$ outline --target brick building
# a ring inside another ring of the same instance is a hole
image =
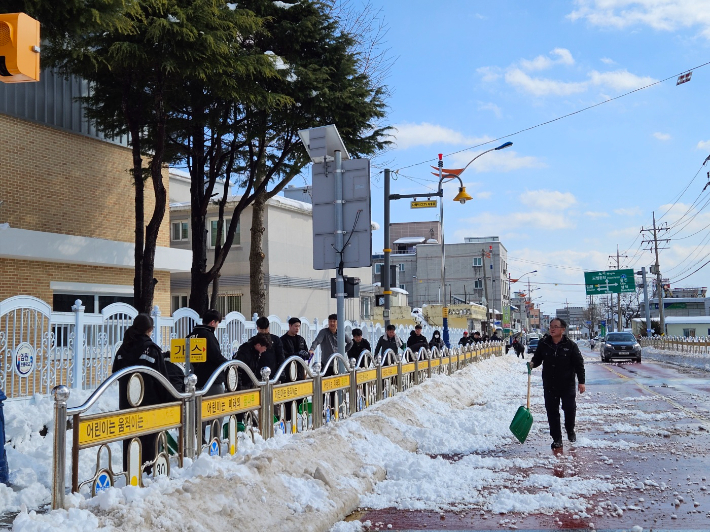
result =
[[[134,191],[129,171],[132,166],[131,152],[124,139],[106,139],[85,120],[81,104],[74,99],[86,93],[86,84],[74,79],[68,80],[45,71],[40,82],[10,85],[0,84],[0,285],[0,300],[17,295],[30,295],[45,300],[56,310],[68,310],[75,299],[82,299],[87,312],[97,312],[107,305],[116,301],[132,302],[134,269]],[[192,252],[170,249],[169,214],[167,209],[161,227],[155,263],[157,280],[155,302],[167,315],[170,309],[170,271],[189,271]],[[146,219],[150,218],[153,206],[152,190],[149,185],[146,189]],[[167,169],[164,182],[168,187]]]

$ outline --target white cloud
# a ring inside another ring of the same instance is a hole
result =
[[[563,210],[568,208],[577,203],[575,196],[572,193],[548,190],[542,190],[526,191],[519,196],[520,201],[525,205],[533,208],[542,209],[546,209]]]
[[[617,63],[613,60],[605,57],[600,59],[603,63],[609,65],[613,65]]]
[[[536,229],[552,231],[575,228],[575,222],[563,212],[533,211],[535,212],[512,212],[502,215],[489,212],[484,212],[470,218],[457,219],[458,225],[463,228],[453,233],[456,239],[462,239],[467,236],[471,236],[471,227],[475,227],[477,234],[494,234],[498,235],[505,234],[509,236],[518,235],[524,232]]]
[[[563,48],[556,48],[550,52],[550,55],[555,56],[557,59],[546,56],[539,55],[533,60],[520,59],[520,64],[523,69],[529,71],[536,71],[548,69],[557,64],[569,65],[573,65],[575,62],[570,51]]]
[[[514,150],[509,148],[504,150],[492,152],[483,156],[478,159],[467,169],[467,173],[472,171],[481,172],[489,172],[493,171],[502,172],[517,170],[525,168],[544,168],[547,166],[544,162],[533,156],[521,156]],[[454,154],[446,159],[445,166],[448,168],[463,168],[475,157],[481,152],[475,152],[468,151]]]
[[[479,199],[488,199],[492,196],[492,192],[488,191],[484,191],[475,194],[475,197]]]
[[[482,77],[482,81],[487,82],[491,82],[495,81],[501,77],[501,70],[497,67],[480,67],[476,70]]]
[[[710,140],[706,140],[708,141],[702,141],[698,142],[697,147],[697,149],[707,150],[710,149]]]
[[[600,218],[607,217],[610,215],[606,212],[601,212],[585,211],[584,215],[591,218]]]
[[[670,140],[671,139],[671,135],[670,134],[658,132],[654,132],[653,135],[656,139],[664,141]]]
[[[479,102],[478,110],[489,110],[493,112],[497,118],[502,118],[502,112],[501,108],[497,105],[491,102],[486,103],[482,102]]]
[[[491,139],[488,137],[474,137],[465,135],[460,132],[439,125],[427,123],[414,124],[410,123],[395,125],[395,132],[393,136],[399,149],[405,149],[416,146],[427,146],[435,144],[473,145],[481,143]]]
[[[706,0],[576,0],[577,8],[569,14],[568,18],[574,21],[582,19],[596,26],[621,29],[636,25],[644,25],[660,31],[674,31],[680,28],[701,27],[701,32],[706,38],[710,38],[710,3]]]
[[[643,215],[643,211],[638,207],[634,207],[630,208],[623,208],[615,209],[614,212],[615,214],[623,216],[639,216]]]
[[[654,78],[646,76],[645,77],[637,76],[625,70],[616,70],[618,71],[600,73],[596,71],[592,71],[588,73],[592,85],[605,87],[614,89],[618,91],[626,91],[636,89],[655,82]]]

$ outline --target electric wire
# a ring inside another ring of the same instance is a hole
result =
[[[635,93],[665,82],[678,76],[701,68],[710,65],[710,61],[686,70],[681,72],[630,91],[609,99],[588,106],[544,122],[489,140],[470,147],[459,150],[446,154],[447,157],[456,154],[494,143],[499,141],[564,119],[622,98]],[[437,161],[435,157],[420,162],[401,167],[397,170],[401,170]]]

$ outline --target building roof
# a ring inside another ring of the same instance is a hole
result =
[[[424,243],[426,239],[423,237],[402,237],[393,242],[395,243],[393,244],[417,244]]]
[[[278,207],[287,210],[291,210],[309,214],[312,214],[312,205],[307,203],[277,195],[272,197],[267,201],[267,205]],[[170,203],[170,211],[189,211],[191,207],[190,202],[184,202],[180,203]],[[238,195],[237,195],[227,197],[227,205],[233,207],[242,197]],[[216,208],[216,203],[213,207]]]

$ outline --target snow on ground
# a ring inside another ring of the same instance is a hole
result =
[[[648,347],[644,347],[642,351],[644,357],[650,359],[672,364],[687,367],[700,369],[706,371],[710,371],[710,354],[700,353],[688,353],[668,350],[664,350]]]
[[[331,529],[336,532],[352,532],[364,528],[364,524],[339,522],[358,507],[444,510],[455,508],[478,508],[496,513],[574,511],[585,517],[588,497],[634,483],[634,479],[587,477],[558,478],[538,471],[567,458],[532,452],[529,457],[508,458],[490,455],[508,446],[520,445],[509,432],[509,424],[519,405],[524,402],[527,379],[525,364],[515,357],[503,356],[473,364],[452,376],[439,376],[338,423],[313,431],[291,436],[280,435],[267,441],[242,439],[236,456],[212,457],[203,454],[194,461],[186,460],[183,469],[173,464],[170,479],[146,480],[147,488],[114,487],[91,499],[86,493],[67,496],[67,509],[43,513],[33,511],[50,502],[52,427],[52,401],[38,397],[27,403],[6,403],[8,434],[16,448],[6,445],[15,488],[0,490],[0,504],[4,512],[22,510],[12,525],[16,532],[107,530],[290,530],[319,531]],[[578,397],[579,409],[591,422],[618,417],[616,433],[634,429],[634,416],[648,416],[621,408],[614,412],[596,402],[593,393]],[[532,410],[536,421],[532,434],[544,434],[547,430],[538,369],[533,375]],[[580,437],[578,445],[596,448],[632,449],[636,444],[608,434],[603,440]],[[92,476],[96,459],[86,450],[82,456],[81,479]],[[115,393],[97,406],[97,411],[116,408]],[[76,394],[70,404],[79,404],[87,394]],[[44,425],[50,428],[45,438],[39,435]]]

